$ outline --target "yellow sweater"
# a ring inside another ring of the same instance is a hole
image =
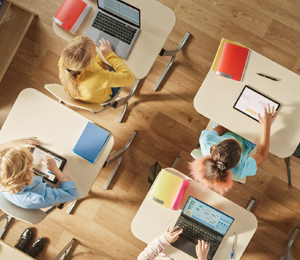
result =
[[[132,73],[123,60],[112,51],[111,51],[104,56],[109,63],[114,68],[115,72],[111,72],[103,69],[102,67],[104,63],[97,53],[96,56],[91,63],[90,67],[82,72],[78,77],[78,90],[79,94],[77,99],[83,101],[90,103],[102,103],[110,99],[110,95],[112,94],[111,88],[127,86],[134,84],[135,79]],[[62,60],[60,57],[59,64],[59,68],[61,71]],[[69,73],[66,71],[62,71],[62,73]]]

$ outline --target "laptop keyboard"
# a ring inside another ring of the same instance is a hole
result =
[[[95,18],[93,23],[92,26],[93,27],[110,35],[130,45],[135,33],[137,30],[110,17],[99,11]]]
[[[180,216],[176,225],[178,225],[181,230],[182,227],[183,231],[181,235],[182,237],[196,245],[198,243],[198,239],[203,240],[210,245],[210,249],[211,253],[215,252],[218,247],[220,242],[219,241],[218,236],[196,224],[183,217]]]

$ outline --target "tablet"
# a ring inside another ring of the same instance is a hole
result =
[[[46,164],[42,162],[44,159],[44,155],[48,155],[52,157],[55,161],[58,168],[61,170],[63,169],[66,162],[66,159],[52,152],[45,148],[38,146],[34,147],[32,147],[30,151],[32,152],[33,156],[33,169],[34,173],[53,183],[55,183],[58,181],[54,174],[48,170]]]
[[[257,91],[246,85],[245,86],[234,105],[233,108],[241,112],[255,120],[258,121],[258,114],[263,115],[264,109],[262,108],[266,107],[267,108],[269,103],[271,110],[273,106],[274,107],[276,112],[279,109],[280,105],[279,103],[268,97],[262,94]]]

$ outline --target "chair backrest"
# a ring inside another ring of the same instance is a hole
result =
[[[100,112],[102,109],[103,111],[103,106],[100,104],[95,104],[82,102],[74,99],[67,94],[64,89],[62,85],[56,84],[46,84],[45,87],[47,90],[59,100],[59,102],[62,102],[70,106],[71,106],[87,110],[92,112],[93,113]]]
[[[1,192],[0,193],[0,209],[4,212],[12,217],[28,223],[35,224],[39,223],[40,222],[47,216],[47,212],[42,211],[44,210],[36,209],[26,209],[19,207],[15,205],[9,201],[3,196]]]

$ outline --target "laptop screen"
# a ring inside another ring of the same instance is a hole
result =
[[[195,198],[191,196],[189,196],[189,198],[182,212],[183,215],[187,216],[204,225],[221,234],[221,235],[225,235],[234,220],[235,219],[223,213]]]
[[[98,0],[98,7],[101,9],[106,11],[111,14],[116,16],[121,19],[130,23],[140,28],[140,10],[137,8],[119,0]]]

